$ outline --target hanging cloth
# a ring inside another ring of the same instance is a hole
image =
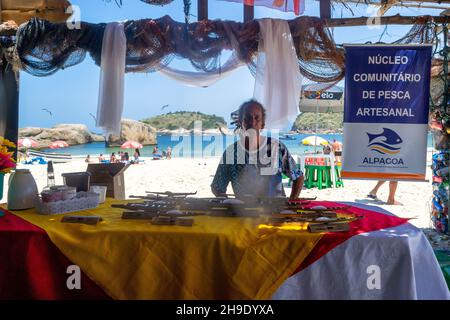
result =
[[[124,84],[125,66],[126,44],[126,37],[124,31],[124,26],[122,23],[115,22],[107,24],[104,32],[102,45],[99,95],[97,113],[97,121],[96,125],[103,128],[106,138],[111,134],[119,136],[121,127],[121,118],[123,110],[124,100]]]
[[[258,21],[260,28],[260,38],[258,50],[257,65],[255,80],[254,94],[254,98],[261,103],[266,109],[266,123],[265,128],[269,130],[277,129],[282,130],[289,129],[297,117],[301,90],[301,84],[302,78],[299,69],[297,56],[288,24],[286,20],[274,19],[262,19]]]
[[[236,69],[240,67],[245,65],[245,63],[241,61],[233,54],[221,68],[214,71],[208,72],[194,72],[178,70],[165,66],[161,63],[158,65],[162,68],[159,71],[160,73],[169,78],[175,80],[184,84],[185,85],[195,87],[207,87],[211,85],[224,78],[230,74]]]

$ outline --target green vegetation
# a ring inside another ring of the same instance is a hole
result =
[[[181,128],[187,129],[189,130],[194,128],[194,121],[202,121],[202,129],[214,129],[218,127],[218,124],[226,127],[226,123],[223,118],[215,115],[209,115],[198,112],[178,111],[176,112],[170,112],[166,114],[156,116],[141,120],[141,121],[150,125],[154,127],[158,130],[164,129],[173,130]]]
[[[318,113],[318,132],[342,132],[343,128],[343,113],[333,113]],[[298,116],[292,128],[293,131],[315,131],[316,125],[316,113],[303,113]]]

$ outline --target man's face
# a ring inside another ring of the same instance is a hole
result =
[[[255,130],[262,130],[263,128],[263,114],[261,109],[259,105],[253,104],[250,105],[250,106],[246,108],[243,117],[242,125],[244,130],[254,129]]]

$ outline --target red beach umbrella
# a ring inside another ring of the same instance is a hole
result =
[[[37,146],[37,142],[34,140],[30,138],[23,138],[18,140],[18,147],[24,147],[26,148],[35,147]]]
[[[137,149],[143,148],[143,145],[138,142],[129,140],[130,141],[127,141],[121,145],[121,148],[126,149],[134,149],[139,148]]]
[[[57,140],[57,141],[52,142],[49,147],[49,148],[53,149],[60,148],[68,147],[69,145],[68,146],[67,142],[61,140]]]

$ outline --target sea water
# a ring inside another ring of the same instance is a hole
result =
[[[167,150],[170,145],[172,152],[172,157],[186,157],[195,158],[200,157],[221,156],[225,148],[236,141],[236,136],[210,135],[194,135],[174,136],[157,134],[157,145],[160,153]],[[119,147],[106,147],[104,142],[94,142],[86,144],[78,145],[57,149],[45,149],[42,151],[62,153],[68,153],[74,156],[85,156],[89,154],[92,157],[97,157],[100,153],[108,157],[113,152],[118,153],[119,151],[128,152],[131,159],[134,153],[134,149],[122,149]],[[281,140],[292,154],[301,154],[308,152],[321,151],[323,146],[306,146],[301,144],[302,140],[312,134],[296,134],[291,136],[294,140]],[[334,139],[343,142],[343,134],[321,134],[317,135],[331,143]],[[149,145],[139,149],[141,156],[148,157],[152,156],[153,149],[154,145]],[[428,150],[434,147],[431,133],[428,136]]]

